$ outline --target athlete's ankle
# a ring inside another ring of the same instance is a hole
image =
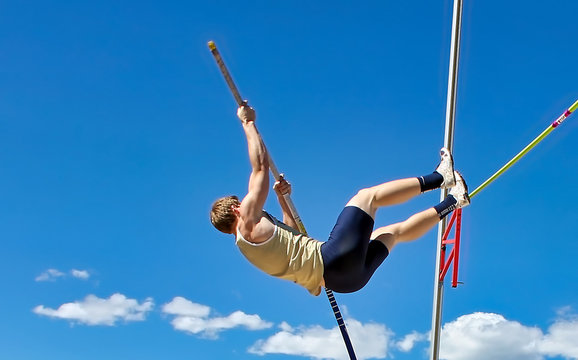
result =
[[[426,175],[418,177],[416,178],[419,180],[420,184],[420,189],[422,193],[425,192],[436,189],[440,187],[444,180],[443,176],[439,173],[439,172],[435,171],[433,173]]]
[[[456,209],[458,201],[457,200],[453,195],[448,195],[442,202],[437,205],[433,206],[436,211],[440,219],[441,220],[455,209]]]

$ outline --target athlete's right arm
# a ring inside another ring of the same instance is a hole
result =
[[[285,179],[283,174],[280,174],[279,180],[275,182],[273,188],[277,194],[278,200],[282,210],[283,216],[283,223],[295,229],[299,230],[298,224],[295,221],[293,215],[287,202],[283,195],[287,194],[290,195],[292,187],[290,183]]]
[[[249,179],[248,192],[241,203],[240,212],[242,223],[239,224],[243,231],[243,236],[252,232],[253,228],[260,220],[262,216],[262,211],[268,195],[269,187],[269,169],[268,154],[255,125],[255,111],[251,108],[247,106],[241,106],[237,113],[243,124],[243,128],[246,135],[248,146],[248,150],[252,171]]]

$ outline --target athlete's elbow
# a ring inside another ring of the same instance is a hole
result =
[[[265,151],[259,158],[259,160],[257,166],[257,170],[266,172],[269,170],[269,166],[270,166],[268,157]]]

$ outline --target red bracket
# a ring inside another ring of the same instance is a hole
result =
[[[453,213],[442,237],[440,271],[439,280],[443,281],[447,273],[453,260],[452,287],[457,287],[458,283],[458,276],[459,254],[460,247],[461,225],[461,221],[462,209],[458,209]],[[455,221],[456,226],[455,229],[455,235],[454,239],[448,239],[450,232]],[[454,245],[446,261],[446,246],[452,244]]]

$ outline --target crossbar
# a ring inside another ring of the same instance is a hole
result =
[[[470,198],[472,198],[480,192],[504,173],[513,165],[517,162],[531,150],[555,129],[566,119],[578,108],[578,99],[562,114],[553,122],[539,135],[533,140],[521,151],[516,155],[496,172],[480,185],[480,186],[470,193]]]

